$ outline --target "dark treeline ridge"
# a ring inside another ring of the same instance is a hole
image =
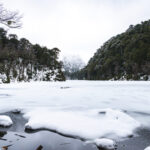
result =
[[[78,79],[99,80],[107,80],[111,79],[115,80],[119,80],[123,79],[128,80],[148,80],[150,77],[150,20],[149,20],[136,25],[135,26],[131,25],[127,31],[114,37],[113,37],[109,40],[100,48],[97,51],[94,55],[89,61],[86,67],[79,72],[76,72],[75,75]]]
[[[32,81],[30,80],[39,81],[63,81],[66,79],[65,78],[62,71],[61,72],[62,66],[61,62],[58,61],[58,57],[60,50],[57,48],[49,49],[46,47],[41,47],[40,45],[36,44],[34,45],[29,42],[30,41],[22,37],[19,41],[16,34],[11,34],[7,35],[7,32],[2,28],[0,28],[0,82],[6,83],[10,83],[12,81]]]

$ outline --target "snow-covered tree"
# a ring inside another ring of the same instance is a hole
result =
[[[22,15],[21,17],[17,11],[10,11],[3,7],[3,4],[0,4],[0,23],[5,25],[9,27],[10,28],[20,28],[22,25],[21,21],[20,21],[22,17]]]

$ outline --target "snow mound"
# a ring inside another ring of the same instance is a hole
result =
[[[113,140],[104,138],[100,139],[95,139],[94,142],[97,146],[98,147],[104,149],[110,150],[114,150],[116,148],[116,144]]]
[[[12,125],[13,123],[10,117],[9,116],[1,115],[0,116],[0,126],[4,126],[7,127]]]
[[[36,109],[36,110],[31,111],[26,113],[25,117],[28,119],[28,123],[25,126],[26,129],[30,129],[34,130],[39,129],[49,129],[58,132],[62,134],[85,139],[89,139],[91,140],[104,137],[108,138],[125,137],[132,135],[133,135],[134,129],[135,129],[140,126],[140,123],[135,120],[128,115],[118,110],[108,109],[104,109],[97,111],[74,111],[56,111]]]
[[[150,150],[150,146],[144,149],[145,150]]]

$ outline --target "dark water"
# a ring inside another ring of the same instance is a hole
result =
[[[12,132],[8,132],[3,136],[4,140],[1,140],[0,143],[0,147],[10,145],[9,150],[36,150],[41,144],[42,149],[45,150],[97,150],[96,146],[91,144],[85,145],[82,141],[75,139],[68,138],[58,135],[58,134],[47,131],[41,131],[39,132],[30,134],[24,133]]]
[[[63,136],[59,134],[52,132],[44,130],[43,130],[36,132],[28,133],[24,131],[24,126],[27,121],[23,118],[21,114],[17,113],[5,113],[5,115],[9,115],[13,121],[14,123],[11,127],[7,128],[0,127],[0,148],[1,148],[6,145],[6,149],[1,149],[3,150],[7,150],[7,146],[8,146],[8,150],[98,150],[98,148],[93,144],[85,144],[85,142],[81,141],[81,140]],[[143,150],[148,146],[150,146],[150,129],[142,128],[144,129],[139,129],[137,132],[137,136],[135,137],[129,138],[125,140],[118,142],[117,143],[117,150]]]
[[[95,145],[91,144],[86,144],[82,141],[78,139],[75,139],[67,137],[62,136],[56,133],[55,133],[48,131],[40,131],[33,133],[28,133],[24,132],[24,126],[26,122],[27,121],[23,119],[22,115],[19,114],[7,113],[12,119],[14,123],[10,128],[4,128],[0,127],[0,148],[4,146],[8,146],[8,150],[97,150],[97,148]]]
[[[117,144],[118,146],[118,150],[144,150],[146,147],[150,146],[150,129],[142,128],[144,129],[141,129],[137,132],[138,136],[125,140],[121,142],[118,142]]]

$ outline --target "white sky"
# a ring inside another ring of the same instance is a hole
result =
[[[150,0],[0,0],[4,5],[7,8],[11,10],[17,10],[24,15],[23,20],[22,18],[23,25],[22,29],[14,29],[9,31],[12,33],[16,33],[20,38],[24,37],[28,39],[33,43],[37,43],[43,46],[47,46],[49,48],[58,47],[61,51],[61,56],[72,55],[79,55],[86,63],[93,55],[96,51],[105,41],[119,33],[124,32],[128,28],[130,24],[136,24],[142,21],[150,19]]]

